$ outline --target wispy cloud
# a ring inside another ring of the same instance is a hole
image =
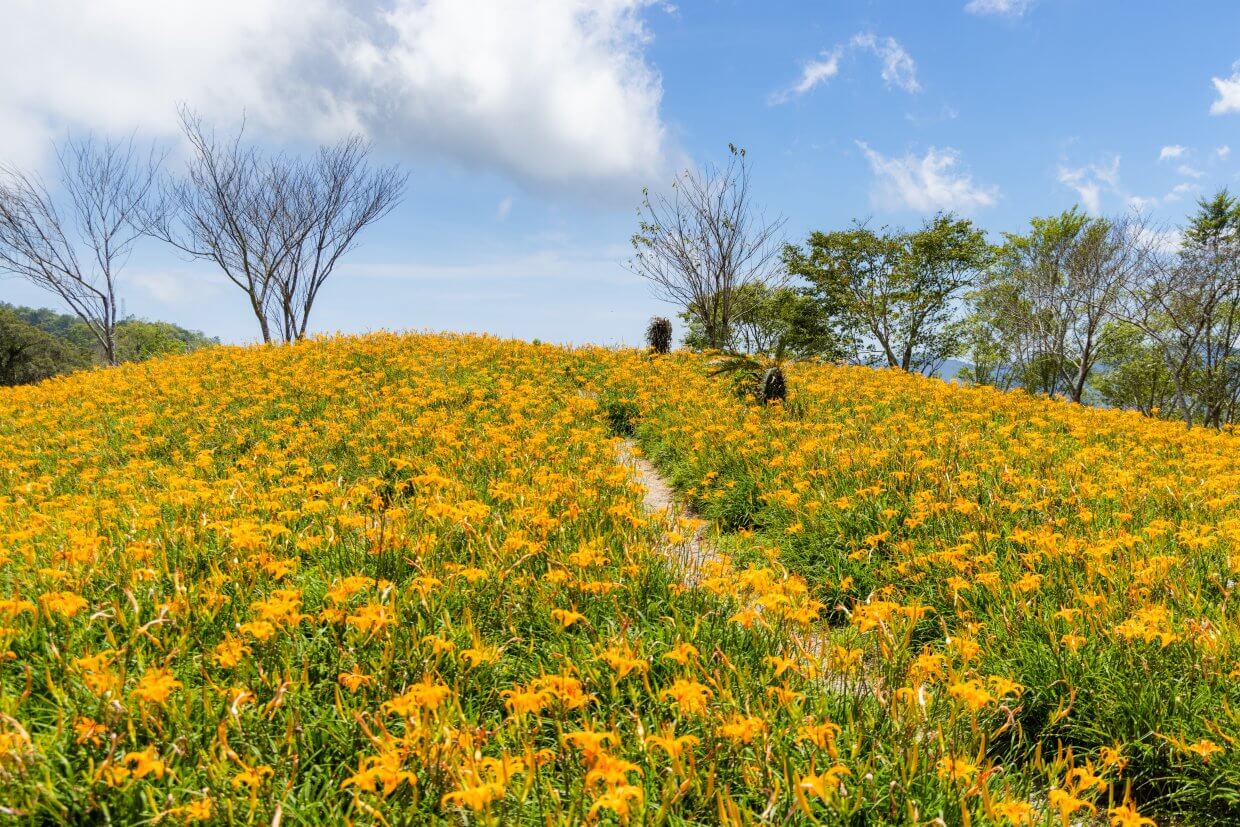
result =
[[[842,47],[837,47],[829,52],[823,52],[819,59],[809,61],[803,66],[801,78],[791,87],[772,94],[769,99],[772,104],[784,103],[792,97],[802,95],[838,74],[843,51]]]
[[[1138,226],[1135,238],[1152,248],[1165,252],[1172,253],[1179,249],[1183,240],[1183,234],[1179,229],[1171,228],[1161,228],[1146,226]]]
[[[916,93],[922,89],[917,77],[916,63],[904,47],[894,38],[859,32],[846,43],[824,51],[815,59],[803,64],[800,78],[789,87],[775,92],[768,96],[768,102],[772,105],[778,105],[809,92],[839,74],[843,60],[851,53],[860,52],[870,54],[878,58],[881,64],[880,75],[889,88],[896,87],[908,93]]]
[[[1217,99],[1211,104],[1210,113],[1215,115],[1240,112],[1240,60],[1232,65],[1232,75],[1227,78],[1213,77],[1212,82],[1218,95]]]
[[[971,0],[963,7],[966,12],[979,15],[986,15],[1019,17],[1026,13],[1033,5],[1034,0]]]
[[[1230,146],[1226,145],[1218,146],[1215,151],[1216,156],[1221,160],[1225,160],[1230,156],[1231,150]]]
[[[851,41],[853,48],[869,51],[878,57],[882,63],[881,76],[889,87],[896,86],[909,93],[917,93],[921,88],[917,78],[915,61],[894,37],[879,38],[872,34],[857,34]]]
[[[1184,154],[1186,147],[1177,144],[1162,147],[1159,154],[1159,161],[1178,158]]]
[[[921,157],[910,153],[900,157],[886,157],[861,141],[856,142],[865,155],[875,175],[876,183],[872,198],[878,206],[890,208],[906,208],[921,212],[951,210],[968,213],[980,208],[994,205],[999,197],[999,188],[975,184],[970,173],[961,168],[959,151],[951,148],[940,149],[932,147]]]
[[[1088,212],[1095,215],[1101,212],[1101,198],[1104,192],[1109,192],[1122,195],[1119,180],[1120,156],[1116,155],[1106,164],[1089,164],[1079,167],[1060,166],[1058,172],[1058,181],[1076,191],[1083,205]]]
[[[1165,203],[1169,203],[1179,201],[1185,196],[1197,190],[1197,185],[1187,182],[1183,182],[1174,186],[1168,194],[1162,199]]]
[[[511,211],[513,204],[513,200],[512,196],[507,196],[501,200],[496,209],[496,218],[501,221],[506,220]]]

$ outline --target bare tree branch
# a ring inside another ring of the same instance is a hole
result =
[[[97,141],[89,137],[80,141],[71,140],[57,149],[60,184],[67,200],[68,214],[63,216],[42,180],[10,167],[0,168],[0,270],[19,275],[58,295],[92,331],[108,364],[116,364],[116,327],[120,319],[116,281],[142,231],[162,157],[153,148],[144,162],[138,158],[132,139],[124,142]]]
[[[148,231],[191,257],[214,262],[235,285],[244,291],[265,342],[303,338],[316,297],[342,256],[355,247],[360,230],[389,213],[399,201],[408,177],[394,166],[371,169],[368,143],[354,135],[331,147],[321,148],[311,163],[281,154],[266,157],[244,142],[244,123],[233,138],[222,139],[191,110],[181,107],[182,128],[193,152],[184,176],[166,185],[158,205],[149,212]]]
[[[687,170],[676,179],[670,196],[645,193],[639,212],[639,231],[631,237],[634,253],[627,267],[650,282],[657,297],[679,306],[699,320],[709,346],[719,350],[729,346],[733,324],[747,314],[745,285],[777,286],[788,279],[781,262],[783,217],[769,221],[755,211],[750,194],[750,171],[744,150],[730,146],[730,159],[724,168],[709,165],[698,171]]]

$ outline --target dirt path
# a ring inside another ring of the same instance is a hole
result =
[[[712,546],[706,535],[709,523],[678,503],[670,483],[641,453],[641,449],[632,440],[624,439],[617,444],[618,461],[632,469],[637,480],[644,488],[643,504],[648,513],[667,514],[678,528],[679,538],[670,537],[663,551],[686,586],[695,586],[706,576],[716,576],[725,572],[729,564]],[[874,690],[863,674],[849,678],[828,668],[830,637],[826,629],[811,629],[793,636],[793,641],[803,655],[815,663],[818,682],[829,691],[859,695],[868,694]]]
[[[633,469],[636,479],[645,489],[643,504],[647,511],[656,514],[665,513],[674,520],[681,538],[670,537],[665,552],[686,584],[693,587],[706,575],[715,572],[724,562],[705,537],[708,523],[677,503],[671,485],[641,453],[640,449],[632,440],[626,439],[619,443],[617,450],[619,461]]]

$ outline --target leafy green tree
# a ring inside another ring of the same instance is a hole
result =
[[[971,346],[983,351],[984,360],[1002,366],[1002,382],[1053,396],[1061,394],[1080,403],[1090,385],[1088,380],[1120,328],[1110,324],[1126,290],[1144,261],[1138,224],[1131,218],[1112,220],[1090,217],[1075,207],[1058,215],[1032,218],[1027,233],[1007,233],[978,289],[969,294]]]
[[[734,305],[746,308],[744,315],[734,320],[723,350],[745,354],[772,355],[781,344],[789,358],[839,360],[847,354],[846,338],[836,327],[837,320],[828,315],[818,301],[805,290],[789,286],[775,287],[759,284],[748,284],[738,289],[743,295],[737,297]],[[685,344],[692,349],[703,350],[711,347],[699,316],[687,312],[680,315],[685,327]]]
[[[168,323],[132,319],[122,322],[117,329],[117,355],[120,362],[139,361],[163,355],[185,353],[207,343],[201,334],[195,334]]]
[[[18,313],[6,306],[0,306],[0,385],[8,386],[36,382],[53,376],[87,367],[91,364],[90,353],[23,320]]]
[[[964,383],[988,385],[1007,390],[1019,383],[1010,334],[1003,323],[1005,318],[989,305],[980,303],[990,298],[973,299],[979,303],[973,312],[955,323],[953,334],[961,346],[958,354],[968,360],[969,364],[958,371],[957,378]]]
[[[92,331],[76,317],[46,309],[15,306],[0,302],[0,314],[5,314],[11,323],[18,322],[57,343],[57,364],[63,364],[64,368],[53,373],[109,362]],[[219,339],[169,323],[130,318],[117,322],[113,358],[118,362],[139,361],[162,355],[187,352],[219,343]],[[19,339],[24,342],[32,337],[24,334]]]
[[[1175,390],[1176,405],[1187,426],[1196,422],[1216,428],[1235,420],[1240,409],[1240,202],[1223,189],[1211,198],[1201,200],[1184,233],[1183,243],[1175,254],[1150,255],[1139,280],[1129,289],[1119,317],[1141,330],[1162,356]]]
[[[1150,342],[1142,331],[1128,324],[1111,322],[1112,330],[1107,331],[1108,348],[1102,357],[1102,367],[1090,378],[1092,389],[1101,403],[1111,407],[1137,410],[1148,416],[1158,416],[1172,411],[1175,403],[1175,387],[1165,362],[1156,345]]]
[[[861,224],[844,231],[812,233],[804,248],[788,247],[784,258],[790,272],[807,280],[812,296],[824,307],[839,307],[842,330],[857,342],[865,360],[909,371],[932,370],[960,349],[959,327],[952,322],[959,293],[974,283],[993,255],[984,235],[971,221],[940,213],[914,232],[873,230]]]

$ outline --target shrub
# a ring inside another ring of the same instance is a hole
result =
[[[658,354],[667,354],[671,348],[673,331],[671,322],[665,317],[653,317],[648,325],[646,333],[646,340],[651,352]]]

